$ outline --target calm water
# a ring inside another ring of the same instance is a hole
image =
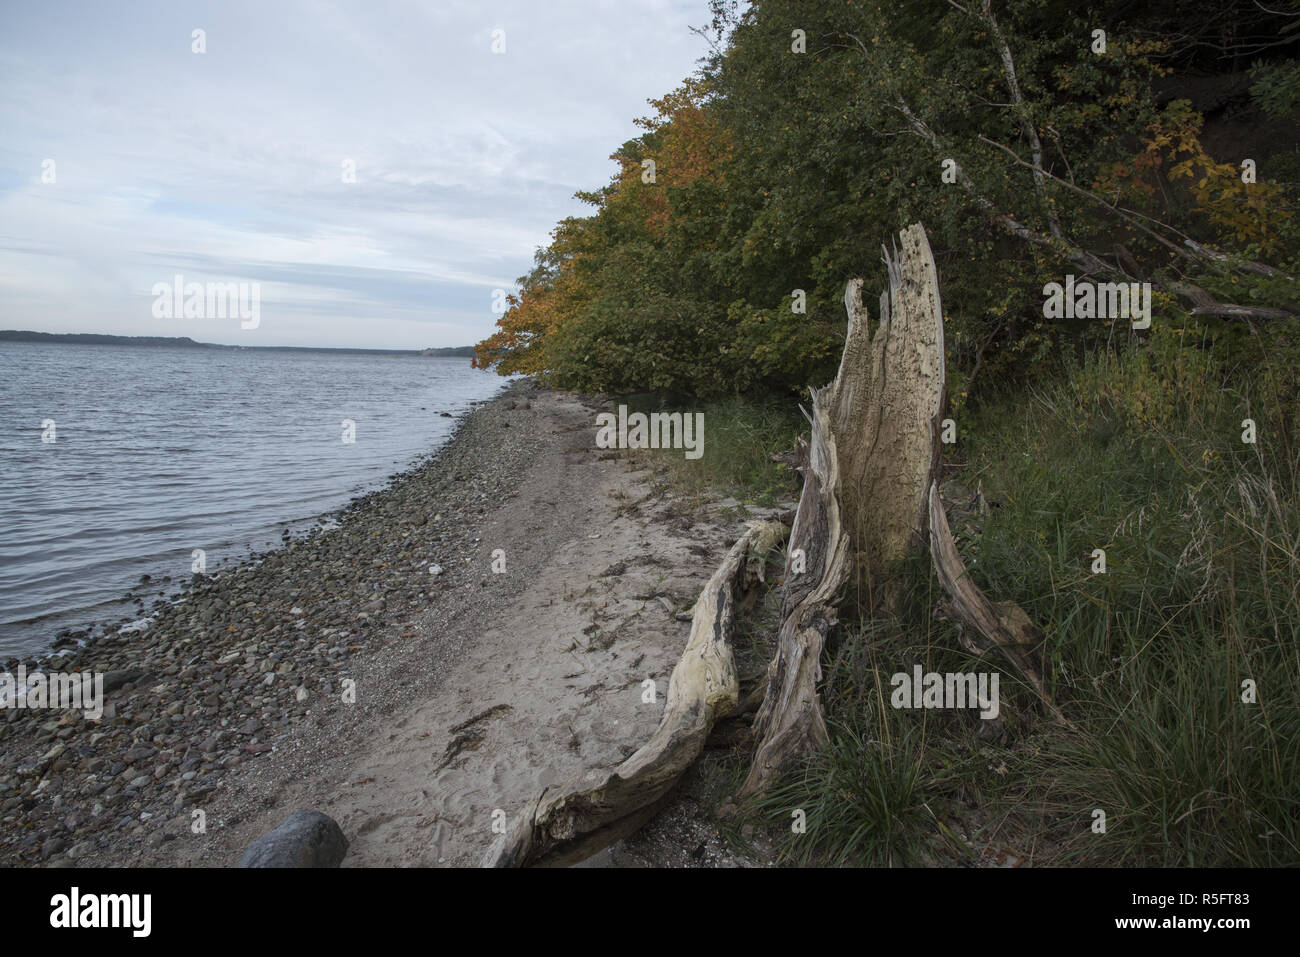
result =
[[[254,548],[277,543],[284,523],[300,522],[340,506],[443,442],[455,425],[440,412],[460,413],[503,387],[500,376],[471,369],[468,360],[338,354],[0,343],[0,658],[45,650],[59,629],[123,611],[117,600],[145,574],[179,583],[190,576],[193,549],[206,550],[207,571]],[[55,420],[55,442],[42,443],[43,420]],[[343,419],[355,422],[355,442],[343,442]]]

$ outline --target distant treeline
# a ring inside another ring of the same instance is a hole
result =
[[[475,354],[475,346],[463,346],[459,347],[430,348],[421,351],[421,356],[468,358],[472,358]]]
[[[143,347],[199,348],[208,349],[249,349],[291,351],[321,351],[392,355],[415,355],[427,357],[473,358],[474,346],[432,348],[421,350],[395,350],[284,346],[238,346],[198,342],[188,337],[124,336],[82,333],[48,333],[32,331],[0,330],[0,341],[39,343],[98,345],[121,345]]]
[[[59,343],[74,344],[155,346],[209,348],[208,344],[197,342],[187,337],[163,337],[149,336],[133,337],[97,334],[56,334],[32,331],[2,330],[0,334],[0,341],[43,343]]]

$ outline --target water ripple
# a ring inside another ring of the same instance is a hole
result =
[[[470,369],[466,360],[342,354],[0,343],[0,657],[46,648],[59,629],[94,617],[97,610],[118,599],[145,574],[186,578],[194,549],[205,549],[209,567],[277,538],[285,524],[336,508],[444,441],[455,423],[440,412],[460,413],[501,388],[498,376]],[[55,420],[56,442],[44,445],[41,439],[45,419]],[[356,423],[355,444],[342,442],[344,418]]]

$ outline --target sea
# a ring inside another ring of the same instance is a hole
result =
[[[459,416],[505,387],[501,376],[472,368],[468,359],[313,350],[279,350],[0,342],[0,660],[46,652],[60,631],[124,614],[126,592],[145,577],[155,593],[172,590],[201,567],[207,573],[247,558],[250,552],[280,544],[284,530],[300,530],[434,451],[450,437]]]

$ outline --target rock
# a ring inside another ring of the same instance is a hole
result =
[[[330,868],[339,866],[346,852],[348,844],[338,824],[331,818],[317,811],[299,810],[294,812],[280,825],[251,844],[237,864],[240,868]]]
[[[41,757],[41,761],[52,761],[59,757],[66,749],[66,745],[62,743],[58,743],[51,748],[48,752]]]
[[[145,670],[137,668],[109,671],[104,677],[103,692],[108,693],[116,690],[126,684],[136,682],[145,675]]]

